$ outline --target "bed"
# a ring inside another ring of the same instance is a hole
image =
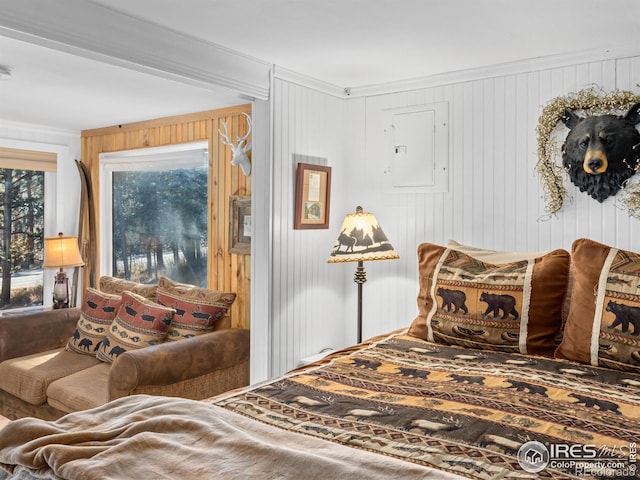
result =
[[[67,479],[178,478],[267,479],[398,478],[452,479],[593,478],[638,478],[636,450],[640,434],[640,364],[634,355],[640,348],[632,314],[616,314],[610,302],[633,308],[633,294],[640,284],[640,256],[584,239],[575,243],[571,255],[563,250],[512,256],[453,245],[422,244],[419,249],[420,291],[418,297],[419,314],[407,328],[380,336],[272,380],[202,401],[140,395],[125,397],[95,409],[70,414],[54,422],[28,418],[11,422],[0,431],[0,479],[63,478]]]

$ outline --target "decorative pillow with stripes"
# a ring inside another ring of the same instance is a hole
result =
[[[213,331],[215,323],[226,314],[236,298],[236,293],[205,289],[192,285],[177,283],[165,277],[161,277],[158,284],[157,297],[160,304],[175,309],[176,313],[165,341],[173,341],[191,337]]]
[[[121,304],[121,296],[108,294],[89,287],[84,290],[81,308],[81,313],[73,335],[67,344],[67,350],[82,354],[95,356],[100,344],[105,337],[110,326]]]
[[[574,272],[574,281],[568,318],[565,326],[563,339],[556,353],[557,357],[597,366],[601,366],[640,373],[640,254],[612,247],[587,239],[577,239],[572,246],[572,256]]]
[[[101,343],[97,353],[98,360],[111,363],[122,353],[154,345],[162,342],[166,336],[172,321],[175,310],[165,307],[134,293],[125,291],[122,295],[122,302],[108,330],[105,338]]]
[[[524,252],[520,258],[512,252],[505,256],[509,261],[501,264],[499,252],[490,257],[492,261],[481,260],[460,250],[423,242],[418,249],[420,284],[418,300],[419,314],[410,327],[409,334],[429,341],[450,344],[479,349],[552,356],[557,346],[556,339],[563,324],[563,305],[568,285],[570,257],[566,250],[555,250],[535,256]]]

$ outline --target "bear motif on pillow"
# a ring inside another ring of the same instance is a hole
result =
[[[121,303],[121,296],[108,294],[92,288],[86,288],[83,294],[80,317],[77,323],[76,328],[71,338],[68,342],[66,348],[70,351],[81,354],[95,356],[97,351],[116,315]]]
[[[574,272],[574,281],[570,307],[562,341],[556,353],[557,357],[597,366],[601,366],[619,370],[640,373],[640,254],[608,246],[589,239],[577,239],[572,246],[572,256]]]
[[[562,324],[564,299],[567,292],[570,259],[567,251],[559,250],[537,254],[528,253],[503,255],[499,252],[475,256],[473,249],[469,255],[465,250],[425,243],[418,247],[420,283],[420,292],[418,298],[419,313],[409,329],[409,334],[429,341],[480,349],[549,356],[553,356]]]
[[[125,291],[122,295],[122,301],[116,315],[109,328],[106,336],[97,352],[97,358],[102,361],[112,363],[117,357],[123,353],[161,343],[166,336],[174,316],[175,310],[158,304],[134,293]]]

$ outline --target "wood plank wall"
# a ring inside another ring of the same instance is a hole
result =
[[[228,253],[229,220],[229,195],[251,195],[251,177],[246,177],[239,168],[230,166],[232,154],[231,149],[219,141],[218,131],[223,120],[229,124],[229,139],[247,132],[247,124],[243,113],[251,113],[251,104],[232,107],[83,131],[81,137],[81,159],[90,168],[96,212],[99,216],[99,155],[103,153],[208,140],[209,148],[209,234],[208,255],[209,267],[208,286],[212,289],[237,292],[237,297],[230,312],[232,328],[250,328],[250,257]],[[88,269],[84,268],[83,285],[89,285]],[[99,219],[97,217],[95,238],[99,239]],[[97,262],[95,279],[100,278],[99,262]],[[88,244],[88,236],[83,234],[83,243]],[[100,254],[100,245],[97,244],[96,259]]]

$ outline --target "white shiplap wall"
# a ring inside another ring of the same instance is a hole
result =
[[[344,99],[278,79],[273,92],[273,242],[274,246],[271,343],[272,375],[294,367],[299,359],[327,346],[340,347],[355,342],[355,287],[352,278],[355,265],[326,265],[326,258],[343,217],[359,204],[373,212],[402,259],[395,261],[365,263],[368,279],[364,287],[364,338],[407,326],[416,315],[417,275],[416,248],[423,241],[443,243],[450,239],[484,248],[522,250],[570,249],[573,239],[585,237],[627,249],[640,251],[640,222],[632,218],[611,199],[599,204],[567,182],[568,196],[561,211],[551,219],[545,213],[542,188],[535,167],[537,160],[536,124],[543,107],[553,98],[594,86],[607,92],[617,88],[639,92],[640,56],[545,68],[536,63],[536,70],[521,69],[517,72],[474,80],[467,75],[457,82],[389,94]],[[389,153],[384,110],[439,101],[449,102],[450,172],[448,191],[439,193],[409,193],[385,187]],[[333,170],[331,226],[329,230],[295,231],[292,225],[295,173],[292,154],[325,157]]]
[[[347,104],[344,100],[279,79],[274,79],[273,94],[273,198],[272,233],[273,242],[272,295],[271,352],[272,374],[277,374],[296,366],[300,358],[341,342],[347,334],[349,325],[345,325],[342,318],[342,293],[345,282],[336,267],[326,263],[337,234],[334,230],[344,214],[341,209],[344,197],[344,165],[349,160],[344,157],[343,140],[345,131]],[[333,176],[329,230],[293,230],[296,167],[299,155],[327,160],[326,164],[332,167]]]

